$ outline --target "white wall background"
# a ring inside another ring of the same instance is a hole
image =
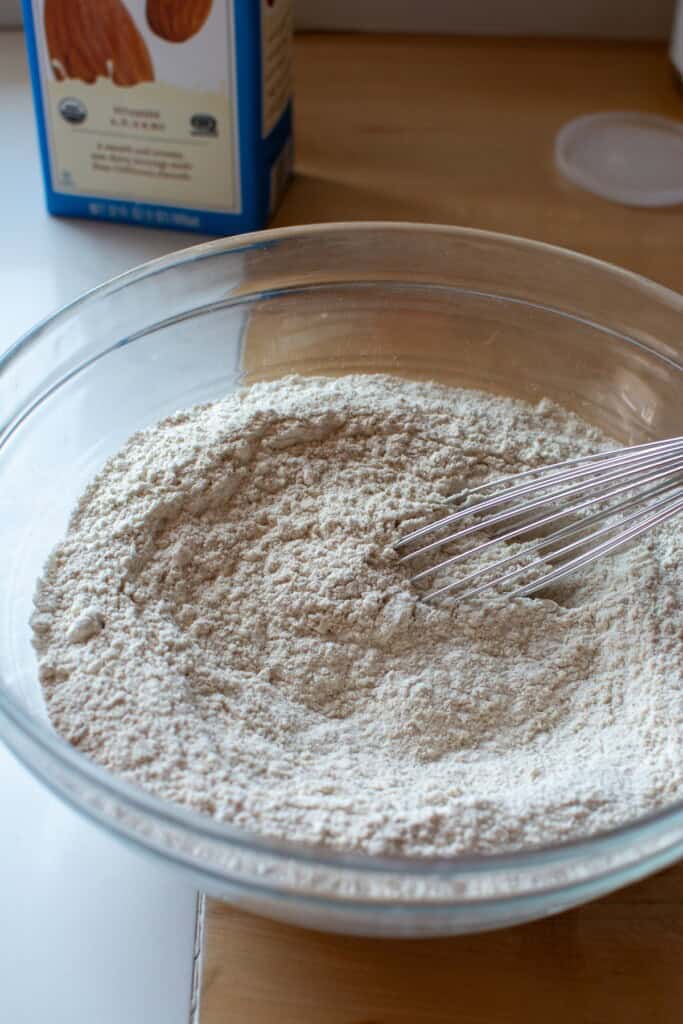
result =
[[[600,37],[656,39],[669,37],[676,0],[294,0],[297,27],[303,29],[440,32],[470,34],[571,35]],[[0,0],[0,27],[20,25],[20,0]]]

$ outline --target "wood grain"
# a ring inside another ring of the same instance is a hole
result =
[[[683,288],[683,209],[643,210],[614,205],[565,183],[554,170],[553,141],[563,123],[580,114],[613,109],[650,111],[680,119],[683,115],[683,96],[677,90],[664,45],[585,42],[313,35],[298,38],[296,49],[296,130],[297,176],[275,219],[275,225],[356,219],[398,219],[466,225],[527,236],[576,249],[622,265],[674,287]]]
[[[296,179],[276,217],[276,225],[337,220],[396,219],[462,224],[539,238],[620,264],[683,291],[683,208],[654,211],[630,209],[602,201],[563,182],[554,171],[552,150],[555,133],[565,121],[579,114],[608,109],[646,110],[681,118],[683,99],[675,88],[663,45],[393,37],[303,36],[296,43]],[[201,1009],[202,1024],[540,1024],[678,1024],[683,1003],[683,864],[632,887],[549,920],[489,934],[428,941],[384,941],[327,936],[261,920],[216,903],[208,903]]]
[[[201,1024],[455,1024],[673,1024],[680,1021],[683,996],[683,872],[672,869],[631,888],[545,921],[486,934],[434,940],[373,940],[324,935],[266,921],[213,903],[208,908],[206,954],[201,1009]]]

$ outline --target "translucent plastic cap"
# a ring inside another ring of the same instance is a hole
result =
[[[652,207],[683,204],[683,124],[661,116],[631,112],[606,112],[576,118],[562,127],[556,138],[555,159],[559,171],[569,180],[589,191],[608,199],[633,206]]]

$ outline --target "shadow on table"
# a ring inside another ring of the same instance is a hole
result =
[[[429,203],[418,203],[419,197],[413,195],[408,199],[391,195],[389,191],[380,191],[341,180],[297,172],[293,179],[270,226],[277,227],[298,224],[340,221],[365,220],[402,220],[414,222],[429,221]]]

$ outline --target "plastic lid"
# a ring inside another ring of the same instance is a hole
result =
[[[631,112],[607,112],[579,117],[564,125],[556,137],[555,160],[559,171],[569,180],[589,191],[608,199],[629,205],[652,207],[683,203],[683,124],[661,116]]]

